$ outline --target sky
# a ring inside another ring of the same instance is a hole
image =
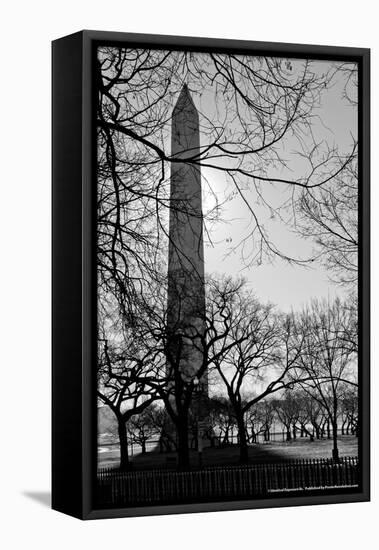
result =
[[[265,261],[260,265],[248,266],[248,261],[243,261],[241,248],[234,249],[243,236],[247,235],[251,226],[250,216],[242,199],[238,196],[224,204],[221,217],[222,221],[206,224],[204,248],[205,252],[205,273],[222,273],[245,276],[249,286],[263,302],[270,301],[284,311],[301,309],[312,297],[325,297],[331,299],[337,295],[344,297],[346,290],[332,282],[326,269],[317,261],[306,267],[290,264],[276,257],[272,262]],[[316,117],[312,128],[317,138],[326,140],[332,145],[338,145],[343,150],[349,150],[352,142],[351,134],[356,134],[357,124],[357,110],[342,99],[342,81],[339,81],[323,95],[322,102],[314,114],[320,116],[320,120]],[[290,256],[298,258],[310,258],[316,244],[310,239],[305,239],[277,219],[271,219],[267,209],[257,203],[256,195],[252,192],[247,195],[254,205],[256,212],[276,246]],[[223,173],[207,168],[202,171],[203,191],[203,208],[204,214],[214,206],[214,200],[209,190],[209,186],[221,201],[232,190]],[[283,186],[268,184],[264,190],[264,197],[272,204],[280,203],[287,198],[288,192]],[[201,113],[206,113],[209,99],[194,95],[194,101]],[[315,63],[316,71],[324,72],[330,63],[324,61]],[[291,165],[294,173],[301,168],[300,163],[295,157],[291,157]],[[286,140],[286,146],[289,150],[299,146],[294,141]],[[283,155],[288,156],[285,149]]]

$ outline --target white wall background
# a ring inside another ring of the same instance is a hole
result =
[[[377,350],[375,328],[379,326],[377,299],[378,256],[375,245],[378,223],[377,150],[379,146],[377,101],[379,72],[378,67],[379,36],[374,2],[369,0],[337,1],[272,0],[257,3],[252,0],[190,0],[183,2],[176,0],[67,0],[60,2],[13,0],[2,4],[2,17],[0,67],[0,124],[1,156],[0,201],[1,277],[0,418],[1,463],[0,478],[0,514],[2,547],[8,549],[99,549],[121,547],[146,549],[233,548],[327,549],[335,547],[347,550],[374,546],[377,539],[378,494],[377,417],[379,400],[375,358]],[[52,511],[40,501],[46,500],[50,482],[50,40],[84,28],[91,29],[305,43],[368,47],[372,48],[373,104],[373,296],[373,502],[357,504],[113,520],[84,523]]]

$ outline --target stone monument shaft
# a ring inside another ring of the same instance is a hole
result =
[[[171,176],[169,237],[168,278],[168,324],[171,331],[186,334],[184,350],[181,354],[180,367],[183,377],[189,379],[195,376],[201,365],[202,355],[199,349],[200,343],[194,334],[204,334],[205,295],[204,278],[203,227],[201,176],[199,165],[179,161],[183,159],[190,159],[199,155],[200,149],[198,113],[186,85],[184,85],[173,111],[172,122],[171,155],[179,162],[172,162]],[[201,379],[203,390],[207,391],[207,377],[205,374]]]

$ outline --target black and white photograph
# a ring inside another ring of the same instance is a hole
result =
[[[375,241],[379,228],[379,176],[375,153],[379,146],[379,117],[374,115],[379,88],[379,38],[375,4],[370,0],[335,2],[220,0],[175,1],[73,0],[48,5],[45,0],[21,1],[3,5],[2,153],[1,272],[2,301],[2,483],[0,547],[11,550],[103,550],[113,545],[141,550],[242,550],[258,547],[281,550],[371,549],[377,537],[379,481],[377,370],[379,311],[379,249]]]
[[[96,104],[96,389],[97,429],[95,507],[100,509],[267,499],[289,496],[350,494],[361,490],[361,408],[359,328],[360,241],[359,72],[356,60],[270,55],[226,51],[99,44],[96,50],[95,84]]]

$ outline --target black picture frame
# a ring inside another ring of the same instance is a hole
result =
[[[108,32],[85,30],[54,41],[52,45],[52,68],[53,122],[52,126],[53,238],[52,345],[52,509],[83,519],[89,519],[212,511],[366,501],[370,499],[370,213],[370,49],[276,43]],[[305,496],[282,496],[269,499],[138,507],[123,509],[96,509],[93,504],[96,434],[96,405],[95,392],[96,334],[95,211],[95,170],[96,148],[94,127],[95,89],[93,78],[94,51],[98,44],[108,44],[199,51],[230,51],[241,53],[356,61],[359,67],[359,357],[359,378],[361,429],[359,447],[362,483],[356,492],[331,491],[327,494],[317,491]]]

